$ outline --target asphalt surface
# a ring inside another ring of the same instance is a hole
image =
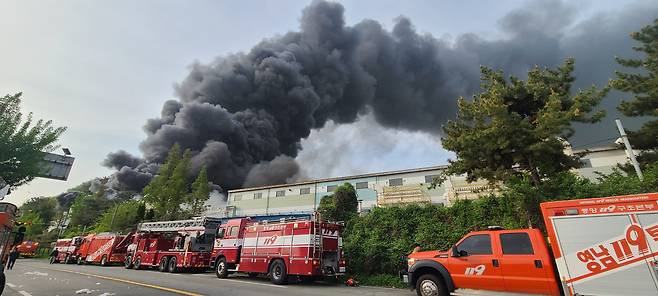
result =
[[[57,264],[50,265],[46,260],[32,259],[19,259],[16,263],[13,270],[6,270],[7,283],[3,295],[18,296],[56,296],[79,295],[108,296],[135,295],[184,295],[188,296],[211,295],[243,295],[247,296],[270,295],[309,296],[321,295],[406,296],[415,295],[408,290],[371,287],[346,287],[342,285],[321,282],[311,283],[293,283],[281,286],[271,284],[268,279],[262,278],[251,279],[244,276],[233,275],[226,279],[217,279],[213,272],[199,273],[178,273],[174,274],[148,270],[128,270],[118,266],[106,267],[83,265],[85,266]]]

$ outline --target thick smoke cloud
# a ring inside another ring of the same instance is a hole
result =
[[[658,6],[635,5],[615,18],[600,16],[574,25],[574,9],[561,1],[532,2],[529,6],[512,11],[499,22],[505,38],[498,40],[489,40],[473,34],[465,34],[450,42],[417,32],[408,18],[398,18],[391,31],[385,30],[377,21],[365,20],[349,27],[345,24],[343,7],[336,3],[316,1],[303,10],[299,30],[262,41],[247,52],[220,57],[208,64],[195,63],[189,74],[175,89],[178,101],[166,101],[159,118],[148,120],[144,127],[147,137],[140,145],[144,160],[126,157],[120,152],[110,155],[104,164],[119,170],[113,179],[118,187],[139,188],[154,174],[153,165],[161,163],[174,142],[193,152],[192,175],[205,165],[208,170],[210,180],[226,189],[283,182],[298,174],[298,165],[291,163],[301,149],[300,141],[330,121],[336,124],[349,124],[368,113],[383,127],[439,134],[441,124],[455,115],[457,97],[470,95],[479,89],[479,65],[487,65],[521,76],[533,65],[554,66],[576,53],[588,56],[582,64],[576,55],[579,83],[596,81],[588,78],[590,67],[607,74],[595,74],[611,78],[614,53],[627,54],[631,45],[627,35],[658,15]],[[621,28],[612,32],[605,30],[609,25]],[[586,48],[597,48],[592,52],[581,52]],[[611,46],[603,50],[598,44]],[[325,151],[326,155],[339,151]]]
[[[139,158],[134,156],[123,150],[120,150],[116,152],[109,153],[105,160],[102,163],[104,166],[118,170],[119,170],[125,166],[131,168],[135,168],[143,162],[143,160]]]

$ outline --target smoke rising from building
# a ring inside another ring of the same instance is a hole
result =
[[[366,114],[372,115],[378,124],[389,128],[438,134],[442,123],[454,116],[458,96],[470,96],[479,86],[479,65],[488,65],[522,77],[532,65],[553,66],[559,64],[572,52],[582,55],[585,42],[595,42],[584,37],[598,36],[597,40],[614,46],[589,53],[583,64],[576,55],[577,75],[589,73],[588,67],[606,72],[605,77],[613,76],[614,55],[630,54],[629,32],[637,29],[658,15],[658,8],[642,3],[631,7],[618,18],[599,16],[574,25],[574,8],[559,1],[532,2],[529,6],[511,12],[500,21],[505,39],[489,40],[473,34],[461,35],[452,42],[417,32],[408,18],[399,17],[390,32],[375,20],[364,20],[352,26],[345,25],[343,5],[322,1],[315,1],[303,10],[299,30],[264,40],[247,52],[220,57],[208,64],[196,63],[192,65],[189,75],[174,88],[178,99],[165,102],[160,118],[149,119],[144,127],[147,137],[140,145],[144,158],[134,157],[122,151],[110,154],[103,164],[118,170],[111,180],[112,187],[124,190],[139,190],[149,182],[174,142],[193,152],[192,175],[205,165],[211,181],[225,189],[285,182],[299,174],[299,166],[294,160],[301,148],[300,141],[330,121],[337,124],[349,124]],[[611,21],[620,29],[609,32],[597,28]],[[327,157],[340,151],[325,150]],[[596,81],[584,79],[588,84]]]

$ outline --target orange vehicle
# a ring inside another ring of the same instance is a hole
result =
[[[20,256],[27,257],[34,257],[39,247],[39,242],[27,241],[23,241],[22,243],[17,246],[17,248],[20,254]]]
[[[75,255],[76,261],[79,265],[86,263],[97,263],[104,266],[114,263],[119,263],[123,264],[126,254],[128,245],[130,244],[132,238],[132,234],[126,235],[120,235],[112,233],[102,233],[98,234],[90,234],[85,237]]]
[[[5,286],[6,278],[4,272],[5,263],[9,252],[14,245],[20,243],[25,229],[24,227],[19,227],[19,233],[12,232],[16,223],[17,207],[10,203],[4,202],[0,202],[0,255],[2,266],[0,269],[0,295],[2,294]]]
[[[541,208],[551,248],[549,249],[542,233],[536,229],[503,230],[499,227],[491,227],[485,231],[471,232],[465,236],[447,252],[429,251],[410,254],[407,260],[408,271],[402,277],[420,296],[443,296],[455,292],[468,293],[473,290],[491,295],[511,293],[538,295],[658,295],[658,193],[541,203]]]

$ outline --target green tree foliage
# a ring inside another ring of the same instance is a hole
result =
[[[83,194],[76,198],[70,209],[70,218],[69,227],[89,227],[93,226],[99,217],[111,206],[112,202],[96,194],[91,195],[89,194]]]
[[[636,70],[630,73],[616,72],[616,79],[612,80],[611,84],[615,89],[633,94],[633,98],[620,104],[618,108],[625,116],[647,116],[658,117],[658,18],[652,24],[643,28],[638,32],[631,33],[631,37],[641,45],[632,48],[644,57],[633,59],[615,58],[620,65]],[[634,148],[648,151],[638,158],[643,165],[658,160],[658,120],[647,121],[638,131],[629,132],[630,141]]]
[[[425,250],[447,250],[468,232],[483,229],[490,225],[499,225],[508,229],[525,228],[529,219],[541,229],[546,229],[537,203],[549,201],[632,194],[658,191],[658,162],[647,166],[644,180],[640,181],[635,175],[627,175],[620,171],[601,176],[597,182],[591,182],[570,172],[560,173],[536,186],[528,176],[510,179],[496,196],[488,196],[475,200],[459,200],[449,208],[438,205],[413,205],[397,207],[378,207],[365,215],[357,216],[348,222],[343,236],[349,272],[358,275],[374,275],[383,274],[394,275],[405,263],[400,259],[411,252],[415,244],[419,244]]]
[[[18,222],[24,223],[26,230],[24,240],[35,240],[36,237],[42,234],[45,228],[44,222],[38,213],[30,212],[28,213],[24,213],[19,219],[18,217]]]
[[[0,97],[0,174],[7,184],[11,186],[20,186],[34,179],[42,171],[41,162],[43,158],[43,152],[50,152],[56,148],[55,143],[59,137],[66,129],[65,127],[55,127],[50,120],[46,121],[41,119],[35,122],[31,112],[24,121],[20,109],[21,98],[22,92],[17,94]]]
[[[494,71],[486,67],[482,67],[482,92],[475,95],[472,100],[460,99],[458,103],[458,114],[456,120],[448,122],[443,128],[445,136],[442,140],[443,147],[456,153],[457,159],[451,162],[445,174],[467,174],[468,180],[485,179],[492,181],[505,181],[521,174],[529,174],[534,184],[538,185],[544,178],[580,166],[577,157],[568,156],[563,153],[563,144],[559,138],[569,138],[574,132],[571,122],[598,122],[604,115],[603,111],[591,113],[607,92],[607,88],[600,91],[594,87],[579,91],[577,95],[572,95],[574,60],[568,59],[563,66],[553,69],[543,69],[536,67],[530,70],[526,82],[513,76],[506,80],[502,71]]]
[[[349,183],[344,183],[344,184],[336,188],[332,195],[324,196],[321,200],[318,209],[323,219],[338,221],[347,221],[357,213],[358,209],[358,200],[355,188]]]
[[[166,220],[188,218],[190,213],[182,211],[181,206],[187,203],[190,197],[188,194],[190,185],[187,177],[190,166],[191,152],[187,150],[181,154],[181,149],[178,144],[174,144],[171,149],[167,158],[155,178],[144,188],[144,200],[153,207],[155,220]]]
[[[208,200],[211,189],[209,182],[208,183],[207,171],[205,166],[203,166],[200,171],[195,181],[191,184],[192,191],[187,197],[187,202],[191,216],[198,216],[202,214],[205,209],[205,202]]]
[[[34,197],[29,200],[23,204],[20,208],[20,212],[24,214],[30,213],[34,213],[38,214],[43,222],[47,225],[54,219],[56,209],[58,205],[56,199],[52,197]]]
[[[144,204],[140,201],[125,201],[114,206],[107,210],[100,218],[93,231],[98,232],[106,232],[110,231],[115,232],[128,232],[135,229],[136,225],[143,220],[143,210],[140,214],[140,209],[144,209]]]

